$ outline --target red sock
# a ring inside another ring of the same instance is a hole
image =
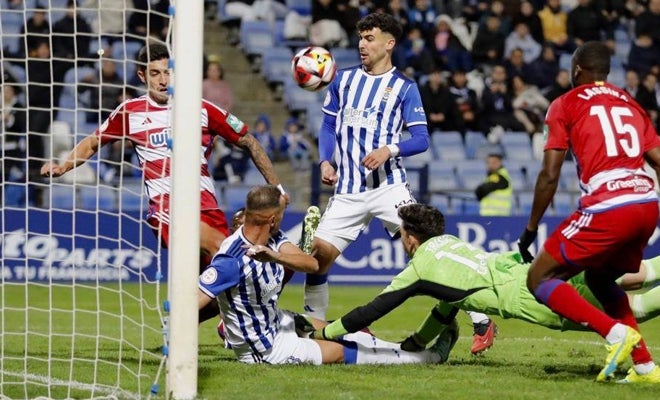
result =
[[[603,304],[603,307],[607,314],[617,319],[622,323],[631,327],[636,330],[639,330],[637,322],[631,310],[627,296],[621,296],[616,300],[607,304]],[[643,340],[633,349],[631,355],[634,364],[641,364],[653,361],[650,353]]]
[[[616,323],[616,321],[581,297],[575,289],[567,283],[557,279],[551,279],[540,283],[534,294],[537,299],[541,301],[557,314],[574,322],[589,327],[604,338]]]

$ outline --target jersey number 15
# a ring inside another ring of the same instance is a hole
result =
[[[620,135],[618,141],[621,148],[628,157],[637,157],[640,153],[640,145],[638,132],[633,125],[622,121],[622,117],[632,117],[633,113],[631,109],[627,107],[614,106],[607,110],[605,106],[598,105],[590,107],[590,115],[596,115],[600,123],[602,132],[605,138],[606,152],[608,157],[615,157],[619,155],[616,135]],[[627,135],[627,138],[622,135]]]

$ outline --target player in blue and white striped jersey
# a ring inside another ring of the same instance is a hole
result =
[[[252,188],[247,197],[244,224],[233,234],[224,240],[219,251],[214,257],[210,266],[200,275],[198,299],[200,310],[217,297],[225,327],[226,339],[241,362],[252,363],[289,364],[308,363],[315,364],[340,362],[364,364],[426,363],[445,362],[458,334],[457,330],[450,330],[442,334],[431,349],[416,353],[402,350],[399,344],[383,341],[363,332],[346,335],[341,343],[299,337],[296,332],[295,314],[278,308],[278,299],[282,289],[284,274],[283,266],[302,272],[315,272],[318,268],[317,261],[290,242],[279,228],[287,201],[276,186],[265,185]]]
[[[322,109],[325,115],[319,134],[319,155],[322,183],[335,186],[335,194],[330,200],[317,230],[312,247],[319,264],[319,273],[307,275],[305,286],[304,310],[315,318],[324,319],[329,303],[327,276],[329,268],[345,248],[354,241],[375,216],[394,238],[398,233],[400,221],[396,211],[399,206],[416,202],[408,186],[403,158],[426,152],[430,141],[425,113],[416,82],[406,77],[393,66],[391,56],[402,29],[398,22],[389,14],[375,13],[366,16],[357,23],[361,65],[340,70],[330,85]],[[493,324],[485,314],[469,312],[475,327],[475,341],[481,341],[475,354],[492,345],[494,333]],[[404,124],[411,137],[401,141]]]

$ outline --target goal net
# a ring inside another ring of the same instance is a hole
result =
[[[1,263],[0,302],[0,398],[146,398],[163,392],[167,349],[165,337],[167,262],[159,241],[145,221],[148,205],[134,149],[127,140],[104,145],[95,157],[59,178],[43,178],[39,168],[48,160],[60,160],[82,139],[96,130],[122,101],[146,93],[136,74],[136,54],[149,35],[168,43],[169,21],[167,1],[99,0],[0,0],[0,22],[2,87],[0,129],[2,140],[0,195]]]

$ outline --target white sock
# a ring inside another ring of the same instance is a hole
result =
[[[643,299],[641,295],[635,294],[630,297],[631,301],[630,302],[631,309],[635,318],[638,322],[638,323],[646,317],[646,313],[644,311]]]
[[[636,373],[640,375],[648,374],[652,372],[655,367],[655,365],[653,361],[649,362],[640,364],[635,364],[633,367]]]
[[[625,339],[627,332],[626,326],[620,323],[616,323],[611,329],[605,338],[608,343],[611,344],[619,343]]]
[[[329,290],[328,283],[324,283],[319,285],[309,285],[305,284],[304,289],[304,309],[306,314],[317,319],[324,320],[326,319],[326,315],[329,303]]]
[[[344,354],[353,352],[355,356],[355,364],[399,364],[422,363],[438,363],[442,360],[439,355],[427,350],[420,352],[410,352],[401,350],[399,344],[379,339],[372,335],[362,332],[351,333],[342,337],[342,341],[352,342],[355,346],[354,350],[349,344]],[[344,360],[348,363],[352,363],[352,360]]]
[[[488,321],[489,321],[489,317],[485,314],[479,312],[467,311],[466,312],[469,316],[473,324],[484,323]]]

